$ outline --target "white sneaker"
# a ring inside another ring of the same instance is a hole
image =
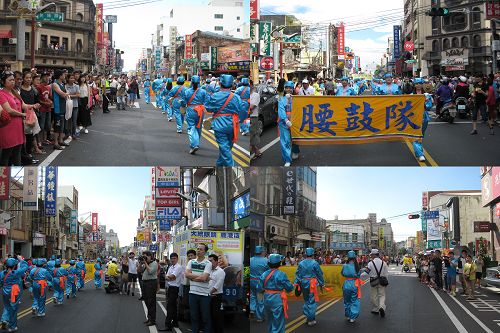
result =
[[[426,161],[425,155],[424,157],[423,155],[419,157],[419,161],[422,162]]]
[[[309,322],[306,324],[309,326],[315,326],[317,324],[316,320],[314,320]]]
[[[283,165],[286,167],[290,167],[291,163],[289,162],[288,162]]]
[[[292,159],[295,160],[299,158],[299,154],[295,153],[292,153]]]
[[[84,133],[87,134],[89,133],[88,129],[85,128]]]
[[[349,319],[350,324],[351,323],[354,323],[355,321],[355,319]]]
[[[83,126],[80,126],[78,127],[80,131],[83,129]]]

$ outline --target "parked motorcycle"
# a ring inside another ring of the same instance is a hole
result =
[[[408,273],[410,270],[410,268],[408,264],[405,264],[403,267],[403,271],[406,273]]]
[[[114,276],[110,276],[106,274],[105,277],[104,283],[103,285],[105,290],[108,294],[112,292],[119,291],[119,289],[118,278]]]
[[[471,111],[469,105],[467,98],[463,97],[458,97],[455,101],[455,103],[458,115],[461,119],[464,119],[468,117]]]
[[[451,124],[453,123],[457,114],[457,110],[455,105],[453,101],[449,101],[447,102],[446,102],[441,110],[440,114],[440,118],[444,121],[446,121]]]

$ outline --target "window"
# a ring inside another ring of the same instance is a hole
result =
[[[63,50],[67,51],[68,49],[68,38],[63,38],[62,41],[62,50]]]
[[[438,40],[434,40],[432,43],[432,52],[438,52],[440,51],[439,47],[439,43]]]
[[[223,14],[214,14],[214,18],[217,19],[223,19]]]
[[[84,17],[82,13],[78,13],[77,12],[76,17],[78,21],[83,21]]]
[[[67,16],[67,7],[65,6],[60,6],[59,8],[59,12],[63,13],[64,15],[64,19],[65,19],[69,18]]]
[[[26,32],[25,33],[25,48],[26,50],[30,49],[30,33]]]
[[[438,17],[432,17],[432,30],[434,30],[438,29],[438,21],[439,23],[438,19],[439,21]]]
[[[53,48],[57,45],[58,48],[59,46],[59,44],[60,38],[55,36],[51,36],[50,39],[50,43],[49,47]]]
[[[354,242],[358,242],[358,234],[356,233],[352,233],[352,240],[350,241]]]
[[[450,43],[449,39],[445,38],[443,41],[443,50],[446,50],[450,48]]]
[[[474,7],[471,12],[471,20],[473,28],[480,28],[481,24],[481,17],[480,8],[476,7]]]
[[[461,47],[463,48],[467,48],[468,46],[468,38],[464,36],[464,37],[461,38]]]
[[[221,26],[215,26],[214,30],[217,31],[223,31],[223,27]]]
[[[457,37],[454,37],[452,40],[452,48],[458,48],[459,46],[459,41]]]
[[[471,46],[476,47],[481,47],[481,39],[480,35],[474,35],[473,40],[473,45]]]
[[[447,31],[447,32],[463,30],[467,27],[467,17],[465,13],[450,13],[450,15],[443,17],[443,30]]]
[[[77,39],[76,47],[76,51],[79,53],[82,52],[83,48],[82,41],[81,39]]]
[[[240,16],[237,16],[237,20],[240,20]]]
[[[240,28],[237,28],[237,32],[240,32]]]
[[[48,48],[48,36],[46,35],[41,35],[40,38],[40,47],[43,48]]]

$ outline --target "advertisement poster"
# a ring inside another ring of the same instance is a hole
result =
[[[10,167],[0,167],[0,200],[8,200],[9,198],[10,177]]]
[[[46,216],[55,217],[57,212],[57,167],[53,166],[48,166],[45,170],[45,203],[44,207]]]
[[[23,210],[32,211],[38,211],[38,196],[37,192],[38,178],[38,167],[24,167],[23,188]]]

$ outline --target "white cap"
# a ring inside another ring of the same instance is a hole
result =
[[[377,249],[372,249],[370,255],[379,254],[379,250]]]
[[[301,82],[304,84],[309,84],[309,81],[306,79],[305,79]]]
[[[112,262],[116,262],[118,260],[116,258],[112,258]]]
[[[273,83],[273,80],[272,79],[268,79],[267,82],[269,84]]]
[[[464,76],[460,76],[459,78],[461,82],[465,82],[463,83],[467,82],[467,78]]]

